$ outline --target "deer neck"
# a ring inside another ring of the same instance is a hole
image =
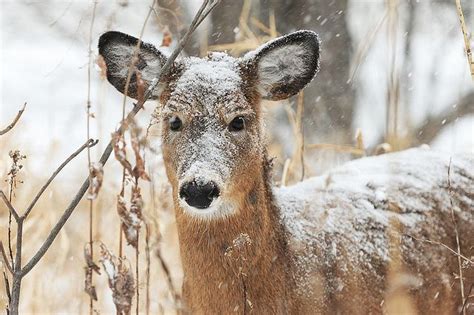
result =
[[[244,313],[252,307],[267,311],[274,307],[276,312],[288,311],[289,293],[291,289],[290,266],[284,228],[280,225],[279,211],[274,204],[266,167],[263,176],[256,179],[244,203],[236,214],[228,218],[199,224],[195,220],[184,214],[180,208],[176,206],[176,211],[181,254],[184,273],[183,293],[186,305],[194,312],[233,312]]]

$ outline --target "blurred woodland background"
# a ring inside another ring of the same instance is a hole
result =
[[[299,95],[288,101],[265,104],[270,154],[276,157],[274,182],[289,185],[305,177],[318,175],[348,160],[382,151],[398,150],[427,143],[435,150],[474,153],[474,88],[465,54],[464,41],[454,0],[223,0],[196,32],[182,55],[205,56],[208,51],[226,51],[233,56],[240,56],[277,36],[301,29],[313,30],[320,34],[322,42],[321,70],[314,81]],[[109,84],[94,61],[97,57],[97,39],[106,30],[118,30],[138,37],[149,12],[143,38],[169,54],[186,30],[201,2],[189,0],[26,1],[2,0],[0,4],[0,75],[0,129],[10,123],[24,102],[29,104],[14,130],[0,137],[0,189],[11,194],[12,204],[18,209],[24,209],[41,186],[62,161],[86,141],[88,84],[90,83],[90,137],[101,140],[90,152],[92,162],[97,161],[122,117],[123,96]],[[160,154],[159,126],[150,118],[156,104],[148,102],[144,111],[137,116],[137,125],[146,141],[145,166],[151,181],[141,181],[144,204],[144,219],[139,246],[139,273],[140,311],[173,313],[178,299],[182,276],[174,217],[169,189]],[[23,281],[21,307],[22,313],[88,313],[89,297],[84,291],[84,248],[89,240],[89,203],[84,199],[76,210],[45,257]],[[88,173],[87,155],[83,153],[60,173],[33,210],[24,228],[24,259],[28,260],[44,240]],[[116,199],[121,190],[122,167],[113,158],[104,168],[104,180],[98,197],[93,204],[93,239],[98,254],[101,242],[114,253],[118,254],[120,223],[116,207]],[[94,276],[98,299],[93,308],[102,313],[113,313],[115,309],[104,273]],[[18,150],[26,156],[15,179],[17,185],[12,185],[10,150]],[[0,202],[0,239],[7,245],[8,209]],[[474,30],[474,1],[462,1],[467,30]],[[123,244],[123,252],[135,269],[135,249]],[[89,41],[92,45],[93,70],[88,81]],[[5,309],[7,296],[2,283],[0,291],[0,308]],[[126,106],[128,111],[133,104],[129,99]]]

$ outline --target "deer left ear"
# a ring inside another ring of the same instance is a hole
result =
[[[258,90],[263,98],[271,100],[280,100],[285,99],[296,94],[308,84],[314,77],[319,69],[320,44],[318,35],[314,31],[301,30],[276,39],[267,43],[256,50],[244,56],[244,61],[249,62],[258,77]]]
[[[98,46],[99,52],[105,63],[105,68],[108,81],[121,93],[125,93],[129,70],[133,70],[132,71],[127,92],[130,97],[137,99],[139,96],[139,83],[138,79],[139,75],[144,85],[145,89],[152,84],[152,80],[157,76],[167,59],[164,54],[156,48],[152,44],[140,42],[139,45],[139,39],[124,33],[114,31],[110,31],[101,35]],[[159,95],[159,91],[155,91],[150,99],[156,99]]]

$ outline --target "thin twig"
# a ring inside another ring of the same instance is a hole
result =
[[[438,113],[429,115],[417,129],[413,130],[413,135],[417,140],[416,144],[431,143],[436,136],[448,126],[463,117],[474,114],[474,91],[462,96],[462,98],[453,105]]]
[[[170,292],[173,297],[174,303],[177,306],[179,306],[180,297],[175,288],[172,279],[170,270],[167,264],[163,258],[160,247],[156,252],[156,256],[158,259],[165,275],[167,280],[168,286]]]
[[[8,271],[12,274],[14,273],[14,271],[8,260],[8,258],[3,245],[3,242],[0,241],[0,250],[2,257],[4,265],[7,267]]]
[[[299,146],[297,150],[300,156],[301,170],[301,174],[300,181],[304,180],[305,175],[304,154],[304,129],[303,125],[304,103],[304,93],[305,92],[301,91],[298,96],[297,101],[296,124],[297,128],[296,133],[297,131],[297,142]]]
[[[85,143],[65,160],[56,170],[42,187],[33,200],[22,217],[27,217],[30,213],[43,193],[54,179],[62,170],[65,166],[85,149],[88,148],[95,146],[98,142],[98,140],[88,139]]]
[[[448,190],[450,205],[452,223],[453,223],[455,233],[457,249],[457,255],[459,271],[459,278],[462,302],[461,305],[463,305],[465,301],[465,294],[464,289],[463,274],[461,256],[459,233],[458,227],[454,212],[454,208],[452,198],[451,179],[450,179],[452,160],[450,157],[447,173]],[[464,309],[462,315],[467,314]]]
[[[2,190],[0,190],[0,196],[6,205],[10,212],[17,222],[18,222],[20,218],[17,212],[12,205]]]
[[[134,49],[133,55],[129,66],[123,96],[124,94],[122,105],[122,120],[125,119],[125,111],[126,101],[128,96],[128,92],[131,79],[135,65],[138,61],[138,55],[140,51],[140,47],[142,42],[142,38],[148,21],[153,11],[153,8],[156,2],[156,0],[152,0],[154,1],[150,7],[141,29],[137,43]]]
[[[461,315],[465,313],[465,311],[468,301],[471,296],[472,295],[470,295],[474,287],[474,282],[473,285],[472,283],[468,292],[467,297],[464,302],[461,309],[460,313]]]
[[[19,120],[25,110],[27,103],[25,102],[21,109],[18,112],[16,116],[12,122],[7,127],[2,130],[0,130],[0,136],[5,134],[11,130],[16,124]]]
[[[139,230],[137,230],[137,245],[135,249],[135,263],[136,285],[136,315],[139,315],[139,306],[140,302],[139,285]]]
[[[3,273],[5,285],[5,289],[7,296],[8,301],[8,305],[6,305],[6,314],[9,315],[10,315],[10,309],[9,305],[11,301],[10,284],[9,279],[4,269]]]
[[[280,185],[282,186],[286,186],[287,179],[290,165],[291,163],[291,159],[286,159],[285,163],[284,164],[282,176]]]
[[[156,0],[153,0],[143,24],[141,29],[137,43],[134,49],[133,55],[129,66],[126,80],[123,100],[122,105],[122,121],[126,120],[125,119],[125,114],[126,102],[128,95],[128,91],[132,75],[134,73],[133,69],[138,60],[138,55],[139,53],[143,35],[148,21],[150,17],[156,2]],[[119,257],[122,257],[123,251],[123,231],[122,224],[119,224]],[[121,188],[120,196],[124,196],[125,191],[126,169],[123,165],[122,169],[122,173]],[[128,124],[124,125],[128,127]]]
[[[90,26],[89,30],[88,49],[88,56],[87,79],[87,90],[86,113],[87,117],[86,124],[87,128],[86,133],[86,139],[90,139],[90,131],[91,109],[91,81],[92,47],[92,37],[96,11],[97,1],[94,1]],[[94,199],[90,197],[89,204],[89,235],[90,257],[93,262],[94,257],[93,246],[93,217]],[[93,181],[92,171],[90,146],[87,146],[87,156],[89,176],[89,194],[92,194],[92,179]],[[92,315],[94,306],[94,298],[93,294],[89,294],[89,314]],[[89,269],[90,275],[90,281],[92,287],[93,285],[93,272]]]
[[[150,313],[150,267],[151,263],[150,254],[150,232],[149,227],[147,222],[145,222],[145,241],[146,263],[146,314],[149,315]],[[154,199],[153,195],[152,198]]]
[[[405,234],[407,236],[415,240],[428,243],[434,245],[442,246],[448,250],[456,256],[461,258],[470,263],[470,264],[474,264],[474,261],[461,254],[458,253],[447,245],[437,241],[433,241],[428,239],[420,239],[415,237],[411,235]]]
[[[366,58],[368,52],[371,46],[374,42],[374,40],[386,20],[388,16],[388,10],[386,10],[383,15],[373,28],[372,26],[369,33],[365,34],[364,41],[360,42],[356,51],[353,55],[351,62],[350,61],[351,66],[349,72],[349,77],[347,82],[353,84],[354,81],[360,67]]]

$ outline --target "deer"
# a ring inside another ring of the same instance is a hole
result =
[[[474,252],[474,221],[473,158],[461,155],[453,158],[422,148],[355,160],[322,176],[307,179],[293,186],[277,187],[272,184],[272,161],[267,152],[263,116],[262,100],[279,101],[294,96],[312,81],[320,67],[320,39],[314,31],[302,30],[272,40],[238,59],[223,52],[211,52],[205,58],[187,57],[177,60],[150,97],[158,101],[161,125],[161,146],[167,176],[171,185],[184,277],[182,285],[183,313],[200,314],[362,314],[387,312],[399,296],[405,297],[407,305],[422,313],[438,312],[456,313],[467,298],[467,291],[474,278],[471,256]],[[138,99],[140,84],[150,85],[168,58],[159,49],[132,36],[114,30],[100,36],[98,49],[105,63],[107,80],[120,92]],[[460,291],[459,267],[463,273],[464,295]]]

